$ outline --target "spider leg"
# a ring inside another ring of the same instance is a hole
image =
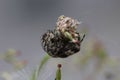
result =
[[[81,42],[84,40],[85,36],[85,33],[80,41]]]

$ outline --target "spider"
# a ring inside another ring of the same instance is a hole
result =
[[[85,36],[84,34],[82,38],[81,38],[79,33],[76,30],[76,26],[78,25],[78,21],[75,20],[71,18],[63,16],[62,16],[58,18],[58,20],[56,28],[53,30],[49,30],[44,34],[43,35],[41,39],[42,48],[43,48],[45,52],[46,52],[51,56],[57,58],[57,57],[64,58],[65,58],[76,53],[80,51],[80,47],[83,40]]]

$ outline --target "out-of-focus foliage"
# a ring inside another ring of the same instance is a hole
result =
[[[86,62],[92,59],[95,59],[97,61],[96,64],[96,69],[97,69],[101,68],[99,67],[102,66],[103,62],[104,63],[108,56],[103,44],[102,43],[101,41],[97,40],[92,40],[88,42],[89,43],[84,46],[85,48],[83,55],[85,56],[82,56],[81,61],[79,61],[83,64],[88,63]]]
[[[14,69],[18,70],[24,68],[26,66],[27,62],[26,60],[18,60],[17,57],[22,53],[20,51],[12,49],[8,49],[8,50],[4,52],[6,53],[1,54],[1,57],[0,58],[9,64],[11,64],[12,65]]]
[[[61,64],[58,64],[58,68],[56,72],[56,76],[55,80],[61,80],[61,71],[60,67],[61,69]]]
[[[33,76],[29,79],[32,80],[37,80],[39,75],[40,71],[42,68],[46,63],[50,57],[47,55],[46,54],[40,62],[36,69],[34,70],[31,76]]]
[[[120,58],[119,56],[115,57],[111,57],[107,51],[105,47],[105,44],[102,42],[103,41],[95,38],[91,38],[93,39],[88,39],[84,41],[81,47],[81,51],[80,54],[73,56],[70,57],[68,61],[70,61],[72,65],[73,63],[77,64],[77,68],[78,68],[84,72],[89,66],[89,64],[93,63],[95,64],[92,64],[94,68],[93,69],[91,73],[87,75],[85,73],[84,75],[86,76],[81,79],[84,80],[98,80],[99,75],[103,75],[101,76],[105,79],[103,80],[120,80],[120,64],[119,62]],[[21,54],[20,51],[17,51],[13,49],[8,49],[4,54],[0,55],[0,59],[4,60],[7,63],[11,65],[12,65],[15,70],[15,71],[19,71],[19,72],[12,74],[11,73],[6,71],[4,72],[0,72],[1,73],[1,77],[5,80],[15,80],[19,78],[18,77],[24,77],[18,80],[38,80],[39,78],[39,76],[42,71],[43,67],[45,67],[45,64],[47,64],[48,60],[52,59],[49,57],[51,56],[45,55],[40,62],[36,67],[34,70],[29,70],[30,74],[25,75],[24,76],[23,72],[27,73],[25,69],[24,71],[24,67],[26,66],[27,62],[26,60],[22,60],[22,61],[17,59],[17,57]],[[58,67],[56,71],[56,75],[51,75],[54,76],[55,80],[61,80],[61,75],[62,71],[60,67]],[[83,29],[83,32],[87,34],[88,34],[87,29]],[[57,60],[53,62],[58,62],[63,65],[62,62],[61,62],[56,59]],[[43,76],[48,77],[47,73]],[[22,76],[19,73],[23,74]],[[46,79],[48,80],[48,78],[44,79],[46,80]],[[54,63],[51,64],[54,65]],[[68,75],[70,74],[65,74]],[[73,76],[75,75],[74,73]],[[16,76],[17,78],[15,78]]]
[[[95,39],[91,39],[93,40],[86,41],[85,44],[82,45],[82,52],[79,56],[75,56],[71,57],[72,59],[71,58],[72,63],[80,64],[80,69],[82,69],[84,68],[81,68],[83,66],[88,66],[89,62],[91,61],[95,61],[93,65],[94,65],[94,67],[93,71],[90,75],[86,76],[87,77],[82,79],[85,80],[98,80],[94,77],[97,76],[101,73],[102,73],[102,74],[105,79],[106,80],[119,80],[120,78],[120,64],[119,62],[120,58],[118,57],[110,57],[107,52],[105,48],[104,47],[103,43],[99,40]],[[12,50],[14,49],[11,49],[7,50],[2,56],[1,54],[1,59],[8,63],[9,64],[11,64],[15,69],[16,70],[24,69],[24,67],[26,63],[27,62],[21,61],[20,61],[15,57],[18,56],[18,51]],[[33,74],[28,75],[28,78],[25,79],[32,80],[37,80],[40,72],[41,72],[42,67],[44,67],[47,62],[48,61],[50,57],[47,55],[45,55],[36,68],[36,69],[29,71]],[[12,75],[14,74],[8,73],[10,72],[4,71],[6,72],[0,72],[2,73],[1,76],[5,80],[13,80],[16,79],[12,77],[16,77]],[[56,80],[61,80],[61,71],[62,71],[59,67],[56,72],[56,77],[54,76]],[[21,76],[17,73],[16,72],[17,76]],[[86,69],[82,70],[84,71]],[[26,76],[25,74],[24,77]],[[83,67],[85,68],[87,67]],[[20,55],[20,52],[19,53]],[[47,78],[47,75],[46,76]]]
[[[19,57],[21,53],[20,51],[13,49],[9,49],[7,50],[2,54],[0,56],[0,60],[2,60],[7,63],[11,65],[13,68],[13,70],[17,71],[22,69],[27,65],[27,61],[25,60],[20,60],[16,57]],[[4,72],[0,72],[1,73],[1,77],[5,80],[14,80],[13,75],[10,73],[6,71]]]

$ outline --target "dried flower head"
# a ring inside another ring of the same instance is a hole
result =
[[[42,38],[41,42],[42,44],[43,49],[51,56],[53,57],[57,57],[64,58],[76,53],[79,51],[80,51],[80,47],[81,43],[83,40],[85,36],[85,34],[81,40],[80,34],[76,31],[76,29],[79,23],[78,21],[66,16],[63,15],[59,17],[57,21],[56,26],[54,30],[50,30],[43,35]]]
[[[59,17],[58,20],[56,24],[57,25],[57,29],[61,29],[70,30],[70,28],[73,32],[74,30],[75,29],[76,29],[79,23],[78,21],[73,19],[69,17],[67,17],[63,15]]]

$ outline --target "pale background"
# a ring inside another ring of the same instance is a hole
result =
[[[23,53],[22,54],[20,58],[24,59],[29,60],[29,64],[34,64],[38,63],[41,58],[44,54],[45,53],[41,47],[40,40],[40,36],[49,29],[53,29],[58,16],[63,15],[72,17],[78,19],[83,22],[82,27],[87,26],[89,29],[89,35],[92,36],[98,36],[104,42],[105,42],[107,48],[111,55],[116,56],[120,56],[119,51],[120,53],[120,0],[0,0],[0,53],[2,54],[6,50],[10,48],[17,49],[15,50],[19,50]],[[0,72],[4,69],[9,70],[9,66],[7,66],[4,62],[0,61]]]

